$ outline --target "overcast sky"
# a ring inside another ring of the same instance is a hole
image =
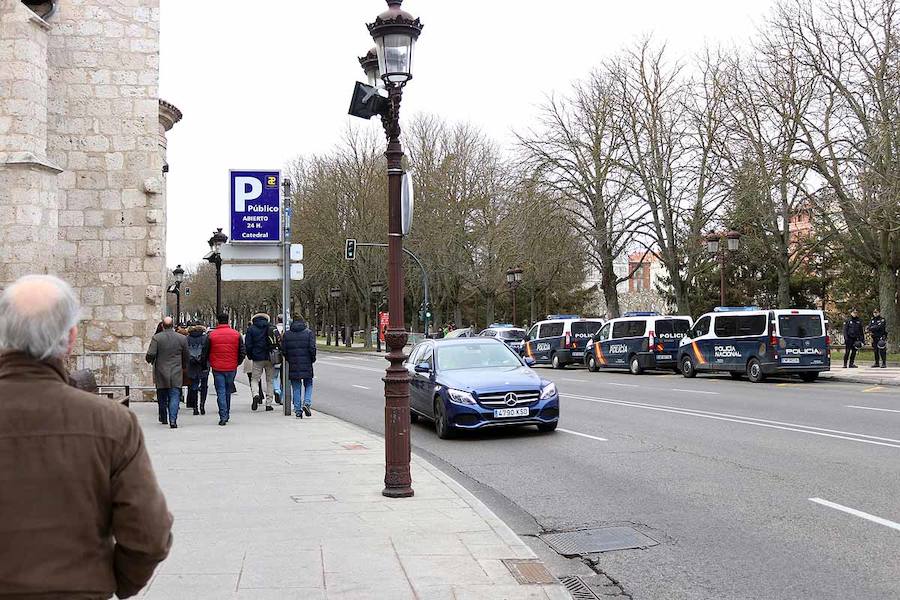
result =
[[[270,0],[265,2],[161,0],[161,97],[182,109],[185,118],[168,134],[168,264],[196,264],[208,250],[206,241],[217,226],[228,232],[228,169],[280,169],[297,155],[328,152],[349,123],[380,129],[377,118],[367,123],[346,115],[353,83],[364,78],[356,58],[374,45],[364,25],[386,8],[383,0]],[[451,121],[470,121],[502,143],[509,143],[511,130],[522,130],[534,121],[535,108],[549,92],[563,91],[605,59],[649,32],[687,58],[707,44],[743,45],[769,10],[773,0],[556,0],[487,0],[467,2],[452,0],[405,0],[404,9],[421,18],[425,26],[416,49],[414,77],[405,90],[402,110],[405,117],[420,112],[436,113]]]

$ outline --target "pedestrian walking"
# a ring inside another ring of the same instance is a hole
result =
[[[163,331],[154,335],[152,339],[145,358],[147,362],[153,365],[153,374],[154,384],[157,390],[157,399],[159,406],[159,421],[163,424],[168,423],[172,429],[177,428],[177,420],[182,387],[184,382],[184,375],[188,362],[187,338],[175,332],[172,317],[164,317],[163,322]]]
[[[311,407],[314,375],[313,364],[316,360],[316,341],[315,336],[301,317],[294,317],[288,330],[284,335],[282,343],[283,353],[287,364],[289,379],[291,383],[292,400],[295,416],[301,420],[304,415],[311,418]]]
[[[253,362],[253,379],[260,382],[263,388],[260,393],[261,399],[265,404],[265,411],[273,411],[273,381],[274,375],[273,354],[278,352],[275,329],[271,324],[268,315],[261,313],[254,315],[245,335],[246,354]],[[259,403],[255,395],[251,410],[256,410]]]
[[[189,358],[188,363],[188,374],[189,386],[187,406],[193,409],[193,415],[205,415],[205,406],[208,393],[208,381],[210,369],[208,362],[204,362],[204,347],[206,343],[206,327],[194,322],[188,329],[187,341]]]
[[[855,364],[855,360],[858,349],[862,346],[864,338],[863,326],[859,318],[857,310],[853,309],[850,313],[850,316],[845,323],[843,332],[845,343],[845,351],[843,359],[843,364],[844,368],[858,368]]]
[[[874,361],[873,368],[886,368],[887,344],[887,339],[888,333],[885,319],[881,315],[879,309],[873,310],[873,316],[867,328],[872,337],[872,344],[874,355]]]
[[[218,316],[218,324],[216,328],[207,334],[202,361],[208,364],[212,372],[214,384],[216,391],[220,426],[225,426],[230,418],[231,395],[238,367],[245,358],[245,352],[244,341],[240,333],[229,325],[229,319],[227,314],[223,313]]]
[[[285,332],[285,327],[283,321],[283,315],[280,314],[276,316],[275,329],[277,333],[277,342],[279,352],[277,352],[277,361],[274,365],[274,369],[273,386],[275,403],[281,405],[284,394],[281,388],[282,370],[281,351],[281,341]]]
[[[81,310],[71,286],[53,276],[29,276],[18,279],[0,295],[0,475],[0,598],[71,598],[88,599],[135,596],[149,581],[157,565],[167,557],[172,541],[172,518],[156,480],[136,415],[120,404],[69,385],[65,365],[75,343]]]

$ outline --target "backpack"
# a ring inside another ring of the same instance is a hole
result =
[[[188,344],[189,360],[192,366],[201,366],[202,360],[202,344]]]
[[[266,341],[268,351],[271,363],[276,366],[282,364],[281,343],[281,338],[276,327],[274,326],[270,326]]]

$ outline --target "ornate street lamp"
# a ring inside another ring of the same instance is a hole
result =
[[[172,271],[176,283],[170,287],[169,291],[176,296],[175,327],[180,326],[180,288],[181,284],[184,280],[184,273],[185,273],[180,264]]]
[[[386,359],[390,362],[385,375],[385,414],[386,462],[383,495],[390,497],[408,497],[413,495],[410,472],[410,443],[409,374],[403,364],[406,357],[403,351],[408,338],[404,318],[403,234],[401,208],[401,189],[403,173],[399,115],[403,88],[412,77],[412,65],[415,44],[423,28],[422,22],[401,8],[402,0],[387,0],[388,9],[379,15],[367,27],[375,43],[375,54],[378,62],[377,73],[368,53],[360,62],[371,84],[379,77],[384,83],[387,99],[373,98],[369,110],[357,113],[365,118],[379,114],[387,137],[388,199],[389,214],[388,253],[389,323],[385,338],[389,352]]]
[[[365,56],[359,58],[359,61],[362,68],[366,75],[369,85],[375,88],[382,86],[377,51],[375,47],[373,47],[367,52]]]
[[[375,313],[376,347],[376,351],[380,353],[382,351],[381,344],[381,333],[380,312],[382,300],[382,295],[384,286],[382,282],[374,282],[370,285],[372,294],[375,296]]]
[[[216,266],[216,320],[222,312],[222,288],[221,269],[222,265],[221,252],[221,248],[228,240],[228,236],[222,232],[222,228],[218,228],[217,230],[208,241],[211,252],[204,258]]]
[[[342,290],[339,288],[331,288],[329,293],[332,300],[333,307],[334,327],[334,343],[335,347],[339,347],[338,336],[337,305],[338,298],[339,300],[342,295]]]
[[[506,271],[507,283],[510,289],[512,298],[513,316],[513,324],[517,324],[517,289],[521,283],[523,270],[520,268],[511,268]]]
[[[725,306],[725,268],[726,262],[725,258],[726,252],[735,252],[739,249],[741,234],[733,230],[726,232],[716,232],[708,234],[704,237],[707,251],[710,255],[718,255],[720,266],[720,305]]]

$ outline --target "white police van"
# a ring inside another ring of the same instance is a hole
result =
[[[514,350],[521,354],[525,344],[525,340],[527,333],[524,329],[515,327],[514,325],[506,323],[493,323],[484,330],[479,333],[479,337],[490,337],[501,340]]]
[[[576,315],[548,315],[546,320],[536,323],[530,330],[525,340],[525,346],[522,352],[524,356],[532,358],[536,364],[549,364],[557,369],[561,369],[570,364],[582,362],[586,344],[604,324],[603,319],[584,319]]]
[[[736,380],[746,375],[751,382],[762,382],[768,375],[797,374],[805,382],[815,381],[820,372],[830,370],[830,339],[827,333],[827,322],[823,312],[819,310],[786,309],[762,310],[756,307],[718,307],[713,312],[702,315],[681,342],[678,357],[680,369],[684,377],[694,377],[699,372],[728,372]]]
[[[639,374],[646,369],[676,369],[678,364],[678,352],[681,340],[692,326],[692,318],[685,316],[667,316],[652,312],[628,312],[622,317],[609,320],[592,340],[585,350],[584,361],[590,371],[595,372],[601,369],[612,368],[627,369],[634,374]]]

